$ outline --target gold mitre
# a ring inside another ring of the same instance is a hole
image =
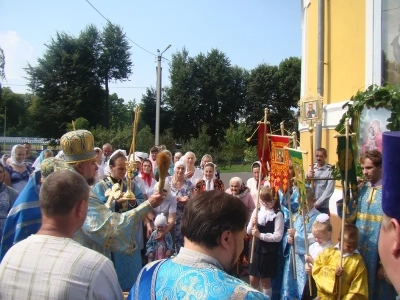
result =
[[[65,155],[65,162],[70,164],[87,161],[95,159],[94,144],[94,138],[91,132],[84,130],[75,130],[77,131],[72,131],[65,134],[61,137],[60,145]]]
[[[67,164],[63,159],[56,158],[54,157],[50,157],[52,158],[48,158],[44,159],[40,166],[41,177],[42,181],[52,173],[55,172],[68,169],[72,170],[72,166]]]

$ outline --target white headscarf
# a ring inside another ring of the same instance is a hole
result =
[[[206,190],[214,190],[214,180],[217,178],[215,177],[216,165],[214,163],[210,162],[209,162],[205,164],[203,170],[203,179],[205,182],[206,186]],[[205,175],[204,172],[205,167],[207,167],[208,166],[212,166],[214,170],[214,173],[213,177],[210,181],[209,189],[207,189],[207,184],[208,180]]]
[[[16,150],[19,148],[23,149],[25,152],[25,149],[23,145],[20,144],[14,145],[11,151],[11,164],[18,166],[23,166],[24,164],[23,160],[22,162],[18,162],[17,159],[16,154]]]

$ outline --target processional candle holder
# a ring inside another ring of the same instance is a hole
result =
[[[135,171],[138,167],[134,157],[136,136],[139,119],[140,112],[140,108],[138,106],[135,110],[135,116],[133,124],[133,136],[131,145],[128,157],[126,162],[126,166],[127,174],[126,172],[127,182],[127,192],[124,194],[123,199],[126,200],[123,204],[123,209],[124,211],[128,210],[128,205],[129,201],[134,201],[137,199],[132,191],[132,181],[134,177],[134,173]]]

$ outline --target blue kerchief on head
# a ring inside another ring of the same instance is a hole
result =
[[[382,184],[382,209],[385,214],[390,217],[395,219],[400,220],[400,178],[398,175],[400,168],[400,157],[398,153],[400,149],[400,131],[394,132],[383,132],[383,142],[382,149],[383,147],[382,158],[383,171]]]

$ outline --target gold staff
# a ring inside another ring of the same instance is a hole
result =
[[[139,120],[140,110],[139,106],[137,106],[135,110],[135,113],[133,125],[133,136],[129,153],[128,158],[126,162],[127,174],[127,192],[125,193],[123,198],[127,200],[126,204],[127,206],[128,201],[131,200],[136,200],[136,198],[132,190],[131,186],[134,172],[137,168],[136,162],[134,157],[136,138],[137,129]]]
[[[349,118],[345,118],[345,134],[343,135],[337,135],[333,136],[336,138],[345,136],[344,137],[346,138],[345,159],[345,168],[344,172],[345,174],[343,190],[343,204],[342,211],[341,230],[340,253],[340,266],[342,269],[343,263],[343,250],[344,230],[347,207],[347,200],[348,178],[348,171],[349,167],[348,163],[349,153],[349,139],[350,137],[355,135],[354,133],[352,134],[349,133]],[[338,292],[338,300],[342,299],[341,298],[340,295],[342,283],[342,277],[339,277]]]
[[[265,108],[264,115],[264,132],[262,140],[262,147],[261,164],[265,163],[264,162],[264,156],[266,137],[268,143],[268,138],[266,133],[267,129],[267,122],[268,110],[269,109]],[[257,212],[259,208],[259,204],[260,188],[262,176],[261,177],[262,171],[262,166],[260,166],[260,174],[258,182],[258,189],[256,207],[256,211]],[[252,241],[251,252],[250,263],[254,262],[253,261],[253,256],[255,244],[255,237],[253,234]],[[257,220],[258,214],[256,213],[255,216],[255,222],[254,226],[257,226]]]

